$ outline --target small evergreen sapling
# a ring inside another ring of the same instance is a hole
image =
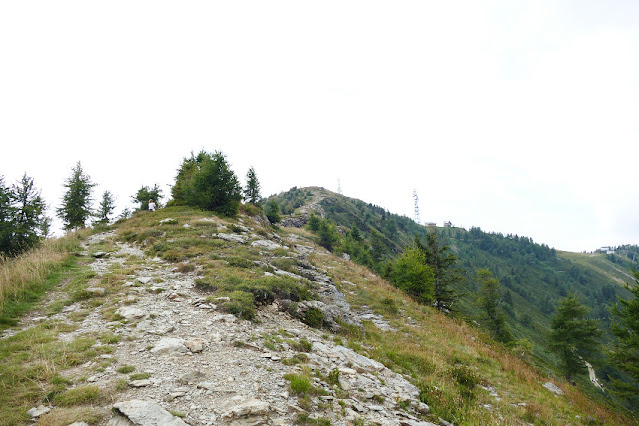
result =
[[[261,199],[260,188],[260,184],[257,178],[255,171],[252,166],[248,171],[246,177],[247,182],[244,191],[244,198],[246,202],[256,205],[260,203]]]
[[[103,223],[105,224],[109,222],[110,218],[109,216],[112,214],[115,208],[115,201],[113,196],[110,191],[106,190],[103,194],[102,199],[99,205],[96,215],[99,223]]]

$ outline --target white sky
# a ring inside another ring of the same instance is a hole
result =
[[[83,1],[4,1],[0,5],[0,172],[10,184],[27,172],[53,208],[60,206],[64,182],[78,160],[97,185],[95,199],[108,189],[117,196],[118,210],[130,204],[130,197],[143,185],[161,184],[167,196],[181,159],[200,149],[224,151],[242,182],[249,167],[255,167],[265,196],[297,186],[321,186],[336,191],[339,178],[343,194],[385,207],[391,212],[413,216],[413,188],[419,193],[421,221],[451,221],[457,226],[524,235],[562,250],[593,250],[601,246],[639,242],[639,197],[636,178],[639,132],[639,4],[636,0],[514,1],[267,1],[119,1],[99,2]]]

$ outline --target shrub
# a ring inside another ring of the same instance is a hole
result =
[[[450,373],[451,377],[455,380],[460,387],[461,393],[465,398],[469,398],[473,396],[473,391],[476,385],[480,382],[477,376],[471,369],[466,366],[462,365],[458,365],[453,367]]]
[[[255,318],[254,299],[251,293],[243,291],[234,291],[229,294],[230,301],[226,302],[223,302],[222,306],[225,311],[243,319],[252,320]]]
[[[311,390],[312,386],[310,379],[306,375],[302,374],[288,374],[283,377],[289,381],[291,390],[294,394],[299,395],[306,395]]]
[[[229,257],[231,258],[227,258],[227,263],[232,267],[248,269],[249,269],[256,265],[249,259],[244,258],[240,257]]]
[[[265,213],[270,222],[270,223],[275,224],[281,222],[280,208],[279,204],[274,200],[272,200],[267,203]]]
[[[434,290],[433,286],[434,278],[434,274],[432,269],[427,263],[423,252],[416,248],[410,247],[404,251],[395,263],[390,274],[391,282],[397,287],[406,293],[416,298],[419,302],[428,303],[432,301],[434,296]]]
[[[310,307],[304,314],[302,321],[306,324],[311,327],[318,328],[323,324],[324,318],[324,313],[319,309],[314,307]]]

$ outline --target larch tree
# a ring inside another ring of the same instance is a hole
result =
[[[433,287],[433,303],[436,308],[441,311],[449,311],[456,298],[454,292],[451,288],[452,284],[461,280],[462,277],[455,265],[457,261],[456,256],[451,251],[449,246],[441,244],[439,237],[435,229],[431,229],[427,234],[426,239],[426,243],[424,246],[416,235],[415,240],[415,245],[424,252],[426,263],[432,267],[434,276]]]
[[[215,212],[227,216],[234,216],[238,214],[242,198],[242,189],[237,177],[231,168],[224,154],[218,151],[212,154],[202,151],[196,156],[192,155],[184,160],[176,178],[176,182],[172,190],[173,204],[178,205],[188,205]]]
[[[83,171],[80,161],[72,170],[71,177],[67,179],[63,186],[67,189],[63,197],[62,206],[57,209],[57,214],[64,224],[64,229],[68,230],[76,228],[85,227],[88,220],[93,215],[91,207],[93,201],[92,196],[92,192],[96,184],[92,183],[90,177]]]
[[[252,204],[257,205],[261,202],[260,185],[256,173],[253,167],[250,167],[247,173],[246,178],[246,186],[244,190],[244,200]]]
[[[109,190],[104,192],[96,213],[97,218],[99,223],[108,223],[110,219],[109,215],[110,216],[113,212],[115,208],[115,201],[113,196]]]
[[[495,339],[502,342],[508,342],[512,340],[512,336],[506,323],[506,318],[501,307],[501,287],[498,279],[494,277],[488,269],[481,269],[477,271],[477,278],[481,285],[480,292],[480,303],[485,315],[488,327]]]
[[[639,270],[632,270],[635,281],[635,285],[631,288],[628,284],[626,287],[632,294],[633,298],[626,300],[620,298],[617,304],[613,305],[611,312],[614,318],[611,329],[617,340],[609,352],[609,356],[615,365],[632,379],[632,382],[623,382],[619,380],[614,380],[613,385],[616,392],[626,397],[635,397],[639,396]]]
[[[33,179],[24,174],[21,180],[9,187],[4,184],[2,177],[0,177],[0,253],[11,256],[21,253],[35,246],[48,234],[50,219],[45,216],[46,205],[39,190],[35,187]]]
[[[574,375],[586,370],[586,366],[582,357],[597,350],[598,346],[598,339],[601,335],[597,320],[586,318],[589,309],[579,302],[576,295],[571,294],[560,301],[555,314],[551,320],[550,349],[558,355],[561,361],[561,370],[569,381]]]

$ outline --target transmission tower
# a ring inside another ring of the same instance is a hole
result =
[[[416,189],[415,189],[413,193],[414,203],[414,221],[418,224],[420,224],[419,207],[419,200]]]
[[[339,194],[342,194],[340,179],[338,179],[338,186],[337,190]]]

